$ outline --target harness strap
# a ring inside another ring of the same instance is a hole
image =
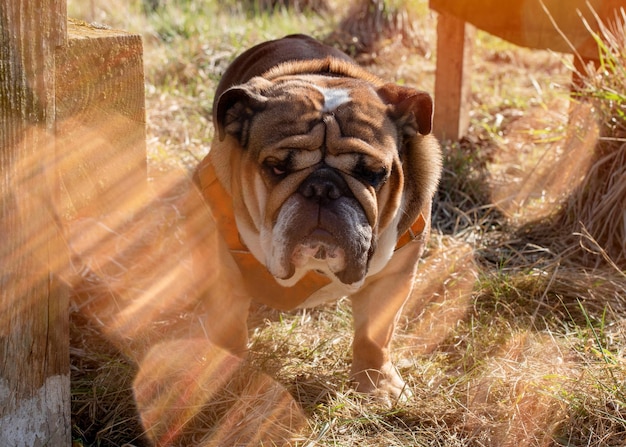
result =
[[[421,236],[424,231],[426,223],[424,217],[421,212],[413,223],[398,239],[394,250],[398,250],[409,243]]]

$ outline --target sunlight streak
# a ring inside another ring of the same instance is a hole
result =
[[[469,432],[478,433],[487,444],[505,447],[548,446],[554,445],[554,435],[562,422],[568,409],[564,398],[572,389],[581,373],[576,367],[567,349],[561,346],[552,338],[546,335],[522,332],[513,335],[491,358],[485,359],[485,363],[479,366],[476,376],[468,383],[466,427]]]
[[[419,269],[411,297],[405,306],[403,314],[409,323],[405,334],[400,336],[402,349],[407,350],[414,354],[428,354],[438,347],[445,338],[455,329],[457,325],[467,314],[471,305],[472,294],[478,271],[474,259],[473,247],[466,243],[450,240],[442,240],[442,245],[425,257]]]
[[[169,445],[177,440],[186,427],[202,410],[203,406],[213,398],[231,378],[241,363],[240,359],[212,345],[205,340],[187,339],[156,344],[147,354],[134,381],[134,389],[135,397],[142,422],[150,437],[159,445]]]
[[[192,445],[196,446],[239,445],[257,445],[274,442],[283,445],[306,420],[299,407],[287,390],[265,374],[246,369],[242,359],[222,350],[204,339],[189,338],[170,341],[154,346],[140,365],[140,370],[134,382],[135,397],[142,420],[150,438],[158,445]]]
[[[489,167],[493,180],[491,193],[493,202],[507,215],[524,222],[530,221],[551,215],[563,201],[582,181],[593,161],[595,146],[599,136],[599,129],[593,109],[590,104],[577,104],[572,106],[569,101],[563,101],[548,110],[541,109],[529,110],[526,115],[515,122]],[[567,127],[553,129],[555,122]]]

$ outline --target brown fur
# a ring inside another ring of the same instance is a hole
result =
[[[367,238],[360,242],[367,253],[349,251],[352,228],[344,228],[341,221],[330,220],[331,234],[347,234],[338,240],[340,258],[350,265],[349,270],[340,270],[333,282],[307,300],[293,300],[292,307],[314,304],[320,300],[350,295],[353,305],[355,325],[353,376],[359,390],[393,398],[409,395],[402,380],[391,363],[388,350],[397,316],[412,288],[418,261],[424,249],[430,227],[430,211],[441,168],[441,153],[436,140],[431,136],[432,100],[427,93],[385,82],[361,68],[340,52],[305,36],[292,36],[264,43],[245,52],[229,67],[217,90],[213,115],[217,134],[208,157],[200,166],[197,177],[204,194],[210,190],[204,183],[208,166],[213,169],[232,203],[240,237],[259,261],[280,280],[292,281],[282,257],[268,252],[282,249],[315,226],[316,215],[291,216],[283,210],[286,203],[300,213],[309,213],[310,203],[302,195],[302,186],[323,171],[341,191],[342,206],[351,206],[356,219],[371,232],[371,247]],[[235,292],[237,316],[224,311],[219,316],[221,333],[214,336],[215,340],[229,340],[223,328],[233,325],[231,332],[241,334],[242,311],[264,288],[263,283],[248,284],[249,298]],[[396,247],[396,241],[420,217],[425,223],[424,231],[402,248]],[[203,257],[213,255],[199,248],[195,255],[200,276]],[[325,100],[340,102],[330,110],[325,108]],[[283,221],[299,223],[282,229]],[[246,348],[229,346],[230,350],[239,352]],[[272,297],[266,295],[264,302],[272,304]],[[327,98],[325,92],[340,96]],[[339,250],[333,244],[328,250]],[[294,258],[289,248],[285,253]],[[325,213],[321,206],[316,213]],[[326,258],[330,266],[334,259]]]

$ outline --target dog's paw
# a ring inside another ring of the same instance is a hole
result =
[[[400,403],[408,402],[414,395],[391,363],[385,365],[379,370],[364,370],[352,374],[352,379],[355,384],[355,388],[357,392],[366,394],[388,407],[392,407]]]

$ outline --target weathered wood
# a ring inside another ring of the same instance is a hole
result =
[[[115,222],[123,222],[144,205],[147,174],[145,151],[145,110],[141,37],[118,31],[99,29],[71,22],[68,30],[64,0],[0,0],[0,373],[0,446],[62,446],[71,443],[69,356],[69,318],[67,286],[69,259],[68,241],[72,236],[70,219],[87,216],[115,228]]]
[[[56,90],[56,110],[57,148],[63,193],[62,209],[65,218],[89,217],[110,218],[114,214],[122,219],[144,205],[147,174],[145,138],[145,109],[142,37],[121,31],[98,28],[83,23],[70,20],[68,24],[68,44],[57,51]]]
[[[471,45],[474,33],[468,29],[469,24],[521,46],[578,54],[575,58],[575,68],[580,69],[583,63],[598,58],[597,44],[587,27],[596,32],[599,28],[596,16],[610,26],[616,19],[616,10],[626,7],[626,0],[513,0],[506,2],[499,0],[429,0],[429,6],[439,13],[438,24],[437,62],[435,88],[434,132],[440,139],[459,140],[467,130],[469,122],[468,98],[470,93],[471,57]],[[578,72],[573,72],[573,90],[580,84]],[[587,21],[586,26],[580,16]]]
[[[625,0],[510,0],[506,1],[498,0],[430,0],[430,7],[440,13],[450,14],[494,35],[521,46],[539,49],[548,49],[559,52],[570,53],[577,52],[584,58],[592,59],[598,56],[597,45],[578,14],[583,15],[592,29],[597,30],[598,26],[593,11],[604,20],[610,21],[615,19],[615,13],[618,8],[626,6]]]
[[[447,14],[439,14],[437,28],[437,52],[436,73],[434,98],[435,102],[434,117],[434,133],[440,140],[458,140],[464,135],[468,128],[469,122],[469,101],[471,77],[471,56],[473,45],[474,28],[462,20]]]
[[[14,447],[61,446],[70,444],[70,404],[68,295],[65,287],[53,273],[67,263],[54,210],[56,200],[54,121],[54,49],[66,41],[65,0],[2,0],[0,11],[0,326],[0,445]]]

